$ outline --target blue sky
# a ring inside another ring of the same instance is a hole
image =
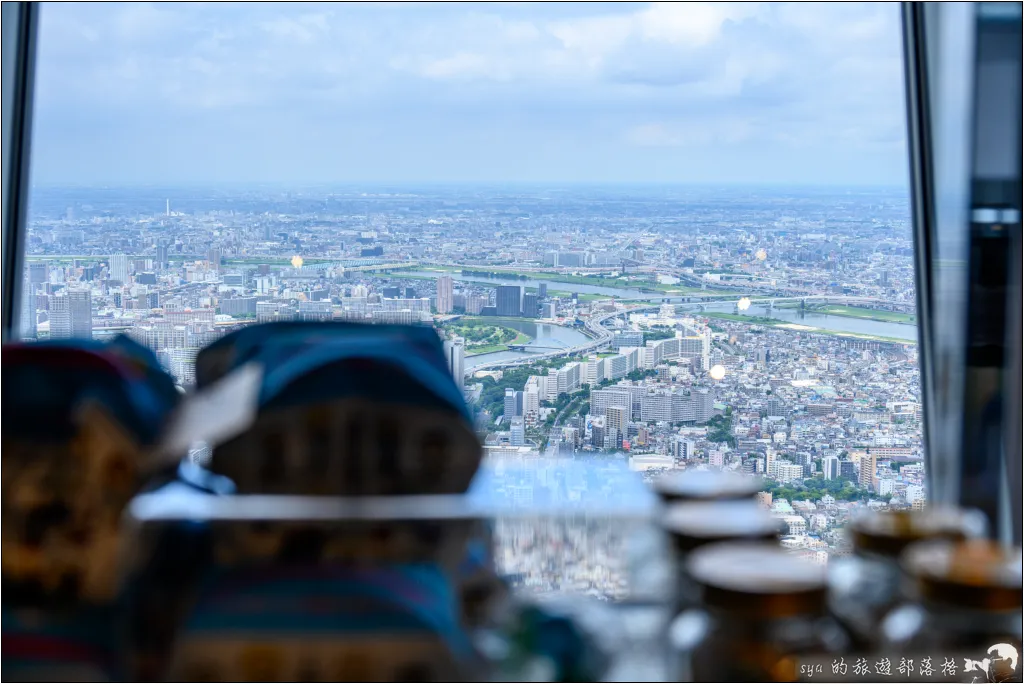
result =
[[[520,181],[524,182],[807,183],[841,185],[904,185],[907,172],[898,5],[849,3],[559,3],[425,4],[419,5],[291,3],[70,3],[43,5],[39,41],[33,171],[37,184],[158,184]]]

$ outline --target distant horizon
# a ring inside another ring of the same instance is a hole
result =
[[[909,181],[904,184],[783,182],[762,181],[758,182],[614,181],[508,181],[474,180],[470,181],[409,181],[265,182],[216,182],[191,184],[171,183],[125,184],[101,183],[32,183],[29,191],[44,190],[145,190],[192,191],[229,189],[238,190],[272,189],[277,190],[381,189],[409,189],[413,188],[434,189],[482,188],[497,189],[501,187],[557,190],[561,188],[644,188],[743,189],[747,188],[837,190],[889,190],[909,192]]]

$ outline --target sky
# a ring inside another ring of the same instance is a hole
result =
[[[907,173],[899,14],[896,3],[538,3],[344,4],[290,3],[45,3],[41,12],[34,111],[33,178],[35,185],[143,185],[383,183],[429,182],[743,183],[904,186]]]

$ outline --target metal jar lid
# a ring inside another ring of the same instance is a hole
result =
[[[751,501],[705,501],[673,504],[667,507],[661,522],[663,528],[671,537],[676,549],[684,553],[708,544],[736,540],[761,541],[778,541],[782,528],[782,522]]]
[[[922,598],[930,602],[983,611],[1020,611],[1022,606],[1022,551],[1020,547],[1009,549],[991,540],[978,539],[963,541],[934,540],[915,543],[908,547],[901,557],[903,568],[915,581]]]
[[[688,562],[690,574],[702,588],[702,601],[707,607],[746,617],[775,618],[823,613],[826,605],[827,585],[825,568],[774,545],[762,542],[729,542],[711,545],[694,551]]]
[[[986,524],[983,515],[977,511],[954,508],[929,508],[924,510],[871,512],[860,516],[851,521],[848,527],[855,549],[894,558],[912,543],[925,540],[942,539],[953,541],[981,537],[985,534]]]
[[[712,470],[692,470],[672,471],[657,479],[653,485],[654,490],[662,500],[668,503],[687,501],[703,501],[751,499],[765,487],[761,478],[728,471]]]

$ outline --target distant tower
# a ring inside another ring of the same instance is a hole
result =
[[[111,255],[110,262],[110,277],[114,280],[118,281],[125,285],[129,285],[129,270],[128,257],[122,253]]]
[[[169,197],[166,201],[166,216],[170,216]]]
[[[442,314],[447,314],[452,312],[453,306],[453,280],[451,276],[443,275],[437,278],[437,286],[436,307],[438,312]]]

